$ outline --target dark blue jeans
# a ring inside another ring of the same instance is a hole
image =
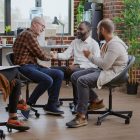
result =
[[[48,103],[53,103],[57,102],[59,97],[59,93],[61,85],[64,75],[62,71],[48,68],[37,65],[31,64],[25,64],[27,65],[22,65],[20,68],[20,72],[33,81],[33,82],[38,83],[38,84],[31,95],[28,101],[31,104],[35,104],[39,97],[47,90],[48,90],[49,100],[48,98]]]

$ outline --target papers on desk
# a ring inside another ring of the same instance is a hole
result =
[[[0,66],[0,70],[10,69],[13,68],[17,68],[21,66],[18,65],[14,65],[16,66]]]

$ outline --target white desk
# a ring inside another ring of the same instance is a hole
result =
[[[17,65],[13,66],[0,66],[0,71],[3,70],[11,69],[21,67]]]
[[[44,45],[46,46],[41,46],[42,48],[46,48],[50,49],[55,48],[53,49],[62,48],[67,48],[71,45]],[[4,47],[1,43],[0,45],[0,49],[1,47],[4,48],[12,48],[12,44],[8,44],[5,46]]]
[[[12,44],[7,44],[6,46],[2,46],[2,44],[0,44],[0,59],[1,63],[0,64],[2,63],[2,65],[4,65],[8,66],[9,65],[6,59],[6,55],[8,52],[12,52],[13,51],[12,48]],[[69,45],[46,45],[41,47],[48,52],[52,51],[50,50],[52,49],[60,49],[60,50],[58,50],[60,53],[61,50],[62,49],[64,48],[64,49],[69,47]],[[51,64],[49,61],[49,66]]]

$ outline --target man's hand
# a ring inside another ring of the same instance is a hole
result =
[[[58,55],[56,51],[52,51],[51,50],[50,55],[52,59],[57,59],[57,58]]]
[[[69,65],[70,70],[74,71],[73,70],[77,67],[74,65]]]
[[[70,66],[66,67],[66,71],[67,75],[71,75],[76,68],[80,68],[81,67],[77,64],[78,65],[71,64],[73,65],[68,65]]]
[[[83,50],[84,55],[87,59],[90,55],[92,53],[88,50]]]

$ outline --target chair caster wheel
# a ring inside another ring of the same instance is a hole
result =
[[[6,112],[8,112],[8,107],[5,107]]]
[[[10,134],[12,131],[12,129],[8,127],[7,129]]]
[[[132,113],[129,113],[128,116],[130,119],[132,117]]]
[[[96,125],[100,126],[98,125],[101,125],[101,123],[102,122],[98,121],[97,120]]]
[[[0,134],[0,139],[3,140],[5,139],[5,134],[1,135]]]
[[[98,117],[98,121],[97,119],[96,125],[99,125],[97,126],[101,125],[101,122],[99,118]]]
[[[35,115],[38,119],[40,116],[40,114],[39,113],[35,113]]]
[[[5,135],[3,131],[1,129],[0,132],[0,139],[3,140],[5,139]]]
[[[89,117],[87,113],[86,115],[87,121]]]
[[[71,110],[74,106],[74,104],[73,103],[69,103],[69,107]]]
[[[125,124],[130,124],[130,119],[126,119],[125,122]]]
[[[59,101],[59,106],[62,106],[63,105],[63,101]]]

